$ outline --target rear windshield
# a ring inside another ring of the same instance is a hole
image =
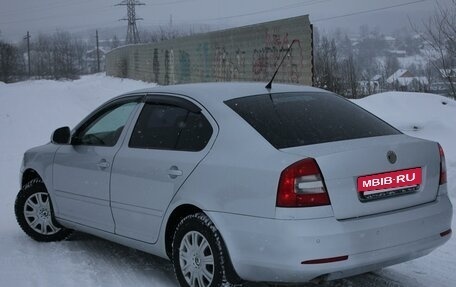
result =
[[[328,142],[387,135],[399,134],[400,132],[380,119],[356,105],[341,97],[330,93],[278,93],[237,98],[224,102],[246,121],[277,149]]]

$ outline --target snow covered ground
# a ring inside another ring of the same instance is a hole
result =
[[[18,172],[23,152],[30,147],[48,142],[51,133],[55,128],[66,125],[73,126],[99,104],[123,92],[150,86],[151,84],[135,81],[106,77],[102,75],[85,76],[76,81],[30,81],[13,84],[0,84],[0,196],[0,286],[110,286],[177,286],[170,263],[157,257],[84,234],[78,233],[67,241],[55,243],[37,243],[27,237],[19,228],[15,221],[13,209],[13,203],[19,186]],[[381,117],[408,134],[440,142],[445,150],[446,154],[450,192],[454,203],[456,188],[456,102],[436,95],[400,93],[387,93],[371,96],[355,102]],[[375,286],[451,287],[456,285],[456,240],[454,236],[446,245],[437,250],[429,256],[372,273],[323,284],[328,287]],[[301,286],[313,286],[311,283]]]

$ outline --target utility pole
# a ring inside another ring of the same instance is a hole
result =
[[[126,39],[126,44],[135,44],[140,42],[140,39],[136,23],[137,20],[143,20],[143,18],[138,18],[136,17],[135,6],[144,5],[146,4],[140,2],[137,0],[123,0],[122,2],[116,5],[117,6],[127,6],[127,18],[119,19],[121,20],[128,21],[128,25]]]
[[[27,40],[27,50],[28,66],[28,76],[30,79],[31,75],[31,66],[30,62],[31,64],[30,57],[30,40],[31,36],[29,32],[30,31],[27,31],[27,35],[24,38],[24,40]]]
[[[96,46],[97,52],[96,50],[97,54],[97,71],[99,74],[100,70],[100,62],[99,47],[99,43],[98,30],[96,30]]]

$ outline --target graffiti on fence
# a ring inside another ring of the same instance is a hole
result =
[[[233,53],[230,54],[228,50],[223,46],[216,46],[214,54],[213,66],[215,81],[229,81],[240,80],[244,78],[246,61],[245,60],[246,51],[236,48]]]
[[[209,44],[206,42],[199,44],[196,50],[198,58],[199,60],[200,58],[200,66],[194,67],[195,73],[201,82],[202,81],[209,81],[211,77],[210,72],[209,50]]]
[[[254,49],[252,56],[252,69],[253,79],[256,81],[265,81],[269,80],[280,62],[282,58],[290,47],[291,42],[288,38],[288,33],[281,33],[276,29],[272,29],[272,32],[266,32],[264,42],[264,47],[256,49]],[[282,65],[281,70],[278,74],[277,79],[282,81],[298,83],[301,71],[303,70],[303,53],[301,44],[299,39],[295,39],[296,43],[291,48]]]
[[[159,49],[155,48],[153,54],[153,64],[152,68],[154,76],[154,82],[157,83],[159,82],[160,66],[158,58],[158,50]]]
[[[181,83],[185,83],[190,82],[191,76],[191,68],[190,70],[191,65],[190,58],[190,54],[187,52],[183,50],[179,50],[179,82]]]
[[[164,69],[165,67],[164,83],[165,85],[169,85],[170,83],[170,78],[169,74],[170,68],[170,54],[169,50],[165,50]]]

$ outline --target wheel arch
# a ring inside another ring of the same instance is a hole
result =
[[[182,204],[174,208],[167,220],[166,225],[164,237],[164,242],[165,250],[166,254],[171,261],[172,259],[172,243],[175,229],[181,220],[187,216],[192,214],[199,213],[204,213],[212,222],[219,232],[222,239],[228,262],[227,263],[228,267],[225,275],[229,280],[230,282],[241,283],[242,280],[237,273],[234,268],[231,261],[230,254],[225,242],[222,231],[213,220],[209,214],[208,214],[202,209],[192,204]]]
[[[189,215],[194,214],[199,212],[203,212],[203,210],[194,205],[190,204],[183,204],[176,207],[171,213],[166,223],[165,234],[165,248],[166,254],[171,260],[172,256],[172,242],[174,234],[174,230],[182,219]]]
[[[22,175],[21,182],[21,187],[22,187],[26,184],[32,180],[37,179],[43,182],[44,183],[43,179],[40,175],[35,169],[31,168],[27,168],[23,173]]]

